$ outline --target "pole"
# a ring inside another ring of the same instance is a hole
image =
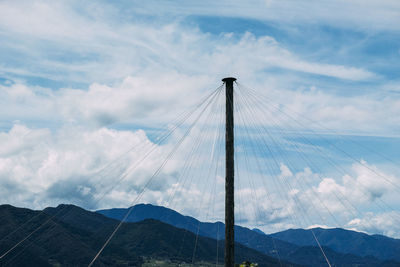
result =
[[[226,89],[226,134],[225,139],[226,161],[226,169],[225,176],[226,174],[225,185],[225,259],[225,267],[234,267],[234,117],[233,86],[233,82],[236,81],[236,78],[228,77],[221,80],[225,83]]]

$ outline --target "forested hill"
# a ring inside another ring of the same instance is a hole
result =
[[[9,205],[1,205],[0,210],[0,252],[2,256],[6,251],[35,231],[29,238],[2,259],[1,266],[87,266],[119,222],[96,213],[71,205],[61,205],[56,208],[46,208],[43,212],[13,207]],[[177,228],[159,221],[150,219],[135,223],[124,223],[96,262],[95,266],[141,266],[143,259],[153,258],[170,260],[178,262],[198,262],[203,261],[215,264],[218,254],[218,261],[223,263],[223,242],[218,242],[214,239],[198,236],[183,229]],[[295,266],[291,264],[285,263],[237,243],[236,248],[236,261],[241,262],[245,260],[256,262],[261,266]]]

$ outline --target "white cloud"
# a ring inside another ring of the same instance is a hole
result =
[[[246,32],[237,44],[228,38],[229,45],[218,44],[220,49],[214,52],[213,57],[208,60],[215,62],[216,66],[222,68],[225,66],[237,65],[237,69],[232,69],[233,73],[247,74],[249,71],[253,72],[275,67],[308,73],[333,77],[342,79],[355,80],[370,80],[377,77],[374,73],[358,68],[339,65],[325,64],[307,61],[295,55],[286,49],[274,39],[268,36],[256,38],[253,34]]]
[[[355,175],[343,175],[341,184],[330,178],[324,178],[317,188],[317,192],[320,193],[323,199],[329,199],[328,195],[338,194],[338,198],[344,197],[354,204],[359,204],[367,202],[372,202],[383,197],[386,193],[393,193],[393,190],[397,190],[393,186],[397,180],[394,176],[386,174],[380,170],[378,170],[376,166],[369,165],[364,161],[360,161],[362,162],[353,164],[352,169]]]
[[[329,177],[323,177],[317,173],[313,173],[309,168],[305,168],[303,172],[293,173],[285,164],[281,164],[281,173],[278,180],[284,179],[283,183],[286,184],[287,194],[288,199],[284,200],[279,197],[275,201],[282,203],[287,206],[287,210],[286,217],[281,221],[287,223],[292,220],[294,227],[310,228],[317,227],[329,228],[340,227],[370,233],[377,233],[394,237],[399,237],[397,224],[398,225],[400,218],[400,214],[396,211],[387,211],[391,204],[399,198],[392,198],[398,195],[396,188],[393,187],[392,183],[398,183],[398,179],[391,175],[384,173],[375,166],[368,164],[363,160],[361,164],[353,164],[350,174],[343,175],[341,182]],[[267,198],[263,195],[264,202]],[[264,204],[257,204],[261,206]]]
[[[61,129],[54,133],[44,129],[29,129],[22,125],[16,125],[7,133],[2,133],[1,137],[2,145],[2,151],[0,159],[0,181],[2,185],[1,202],[22,206],[26,206],[35,208],[62,202],[72,202],[89,208],[100,204],[94,202],[101,194],[110,191],[111,187],[118,182],[118,178],[127,170],[128,166],[137,162],[143,150],[152,145],[142,130],[134,132],[126,131],[119,131],[103,128],[92,130],[87,130],[80,128]],[[140,164],[134,173],[128,173],[126,180],[130,181],[125,188],[117,187],[116,190],[128,191],[135,190],[135,186],[140,187],[151,173],[151,169]],[[148,165],[157,165],[158,159],[163,152],[160,146],[147,160]],[[137,147],[129,152],[129,147]],[[102,171],[103,165],[108,167]],[[84,202],[88,197],[90,201]]]
[[[254,91],[251,97],[249,93],[243,94],[247,98],[246,100],[251,109],[255,121],[267,125],[273,125],[284,126],[284,129],[293,130],[303,129],[319,133],[323,132],[331,134],[346,134],[384,136],[397,136],[397,128],[399,117],[392,114],[399,114],[400,110],[399,100],[395,97],[389,97],[386,93],[382,97],[378,97],[374,94],[369,95],[349,97],[332,94],[320,89],[311,90],[300,88],[296,91],[286,90],[275,86],[257,85],[257,82],[253,87]]]
[[[311,225],[306,228],[306,229],[321,228],[325,229],[329,229],[333,228],[326,225],[314,224],[315,225]]]
[[[280,168],[281,172],[280,176],[283,177],[288,177],[293,176],[293,174],[287,166],[281,163]]]
[[[154,118],[168,114],[179,114],[183,108],[193,106],[201,91],[205,83],[205,79],[183,75],[179,75],[173,72],[159,74],[155,80],[148,76],[136,77],[128,77],[119,85],[112,87],[104,85],[96,84],[91,85],[88,91],[80,90],[63,90],[56,101],[59,103],[60,112],[66,120],[81,121],[92,123],[99,125],[107,125],[121,121],[128,122],[139,118],[148,120]],[[188,91],[190,87],[193,91]]]
[[[367,213],[364,217],[360,218],[356,218],[352,220],[347,223],[347,227],[355,229],[355,230],[365,232],[371,234],[380,234],[396,238],[400,238],[400,213],[396,211],[381,213],[376,214],[372,213]]]
[[[46,129],[42,129],[34,130],[30,129],[23,125],[16,124],[8,133],[0,132],[0,143],[2,144],[0,148],[0,157],[9,157],[20,153],[24,150],[27,151],[35,149],[35,147],[45,144],[47,142],[44,140],[51,138],[51,133]]]
[[[169,121],[173,119],[181,112],[193,106],[204,93],[206,81],[203,77],[195,77],[180,75],[175,72],[169,72],[158,75],[156,80],[149,76],[135,77],[128,77],[119,84],[112,87],[99,84],[92,84],[88,90],[70,89],[62,89],[54,92],[46,88],[34,87],[18,84],[0,86],[0,95],[2,96],[5,112],[0,115],[4,121],[11,121],[18,120],[27,122],[32,121],[39,121],[58,122],[65,124],[71,123],[83,126],[98,127],[119,122],[136,122],[140,121],[150,123],[150,118],[154,122],[160,123],[160,117],[169,116]]]
[[[398,179],[395,176],[384,173],[375,166],[367,164],[364,160],[360,163],[355,163],[352,165],[351,174],[345,174],[342,178],[340,182],[333,178],[320,176],[322,174],[313,173],[308,167],[304,171],[291,176],[286,182],[291,184],[293,189],[289,192],[290,196],[301,202],[296,204],[305,207],[309,216],[325,217],[328,222],[333,219],[335,224],[343,218],[349,218],[360,215],[360,212],[372,210],[374,202],[382,210],[382,205],[379,201],[395,195],[397,189],[392,185],[398,183]]]
[[[195,126],[187,137],[183,140],[189,128],[185,125],[175,130],[159,145],[150,140],[143,130],[130,131],[118,130],[102,127],[88,127],[68,124],[56,130],[42,129],[33,129],[20,124],[14,125],[9,131],[0,133],[1,148],[0,153],[0,202],[34,208],[40,208],[61,203],[73,203],[89,209],[131,205],[145,186],[146,192],[138,201],[171,205],[171,197],[179,200],[178,209],[199,215],[201,208],[198,203],[204,202],[203,208],[208,206],[211,194],[209,185],[204,178],[212,179],[209,170],[214,162],[219,162],[217,154],[217,161],[211,161],[210,149],[215,133],[208,130],[205,123],[209,117],[203,115],[200,120],[202,126]],[[151,138],[155,139],[169,133],[169,129],[165,129]],[[183,139],[182,145],[175,152],[176,144]],[[189,125],[201,113],[189,119]],[[217,185],[217,179],[213,182]],[[199,141],[200,136],[204,137]]]
[[[25,124],[40,123],[53,127],[71,123],[77,125],[88,127],[98,127],[112,125],[116,123],[135,123],[155,124],[166,123],[176,118],[177,114],[189,109],[195,105],[201,97],[212,91],[218,82],[211,86],[205,75],[187,75],[174,72],[160,73],[155,80],[152,74],[148,73],[138,76],[129,76],[120,83],[112,86],[95,83],[90,86],[88,90],[80,89],[61,89],[55,92],[48,88],[27,86],[22,84],[0,85],[1,103],[4,109],[0,116],[3,123],[7,122],[20,121]],[[312,92],[294,92],[289,90],[275,89],[268,89],[269,100],[274,99],[276,103],[266,103],[262,97],[265,93],[261,91],[261,98],[250,98],[248,94],[242,97],[247,103],[237,98],[239,104],[252,110],[245,110],[244,116],[248,116],[250,111],[255,122],[263,125],[282,126],[294,129],[314,128],[317,132],[326,130],[315,124],[310,124],[310,119],[340,133],[348,133],[384,135],[394,135],[400,122],[400,117],[388,115],[400,113],[398,100],[392,98],[376,99],[367,97],[361,98],[346,98],[327,94],[320,91]],[[276,111],[277,103],[281,104],[280,111]]]
[[[62,203],[73,203],[90,209],[118,207],[125,207],[132,203],[148,180],[161,165],[172,147],[170,142],[162,146],[155,146],[147,137],[144,131],[121,131],[104,128],[89,129],[76,126],[69,126],[53,131],[46,129],[34,129],[18,124],[7,132],[1,134],[0,139],[3,144],[0,157],[0,202],[33,208],[41,208]],[[203,140],[197,156],[190,158],[193,147],[185,145],[169,162],[147,187],[144,195],[140,198],[139,202],[146,202],[169,206],[183,213],[205,220],[222,220],[224,209],[224,183],[220,183],[221,178],[220,169],[215,178],[209,170],[215,162],[211,160],[209,145]],[[254,192],[249,188],[243,187],[236,192],[240,208],[236,210],[238,220],[241,224],[268,227],[269,231],[280,230],[289,224],[285,221],[293,211],[293,205],[285,206],[276,194],[268,197],[265,189],[258,189]],[[200,129],[196,129],[186,142],[193,145],[196,135],[208,135]],[[148,151],[151,146],[156,150],[143,161],[138,162]],[[173,144],[183,133],[176,133]],[[126,178],[120,181],[121,176]],[[129,150],[132,146],[136,149]]]

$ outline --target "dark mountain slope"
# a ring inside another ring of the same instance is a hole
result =
[[[99,214],[87,211],[73,205],[61,205],[56,208],[46,208],[43,213],[26,209],[21,209],[3,205],[0,209],[0,250],[2,254],[44,222],[49,221],[19,247],[3,259],[1,263],[10,266],[54,266],[58,264],[62,266],[87,266],[107,238],[114,229],[118,222],[112,219],[107,218]],[[206,237],[197,237],[192,233],[155,220],[148,220],[138,223],[125,223],[120,229],[97,261],[95,266],[140,266],[142,256],[191,262],[194,256],[195,261],[206,261],[215,262],[217,255],[217,241]],[[279,261],[242,245],[236,245],[236,256],[238,261],[249,260],[256,261],[262,266],[280,266]],[[222,262],[223,248],[223,242],[218,242],[219,261]],[[14,233],[6,237],[14,229],[19,229]],[[293,266],[284,262],[282,266]],[[196,254],[192,253],[196,245]]]
[[[198,228],[200,222],[194,218],[189,216],[184,216],[174,210],[159,206],[148,204],[139,204],[134,206],[131,213],[127,219],[128,222],[137,222],[142,221],[146,219],[155,219],[169,224],[179,228],[186,229],[192,232],[197,232],[198,229],[201,236],[206,236],[217,239],[224,239],[224,233],[223,228],[217,236],[218,231],[218,225],[213,223],[201,223],[200,228]],[[113,208],[115,209],[101,210],[97,211],[97,212],[106,216],[114,219],[121,220],[125,215],[128,209],[122,208]],[[223,226],[222,222],[219,226]]]
[[[224,224],[220,222],[213,223],[201,222],[192,217],[182,215],[174,210],[159,206],[148,204],[139,204],[134,206],[131,213],[127,219],[130,222],[138,222],[147,219],[155,219],[179,228],[185,229],[194,233],[199,233],[199,235],[212,238],[223,239],[225,234],[224,228]],[[282,256],[290,254],[297,249],[297,246],[287,242],[278,239],[274,240],[269,236],[260,233],[241,226],[235,226],[235,241],[249,247],[271,256],[277,257],[276,248]],[[97,212],[111,218],[121,220],[129,209],[110,209],[108,210],[99,210]]]
[[[174,227],[156,220],[145,220],[137,223],[127,223],[122,226],[105,251],[105,254],[116,258],[122,249],[126,255],[137,255],[149,257],[173,259],[187,262],[191,262],[194,256],[194,260],[215,262],[216,258],[217,241],[211,238],[199,237],[188,231]],[[89,238],[92,239],[105,241],[115,226],[113,219],[111,230],[109,219],[101,215],[84,210],[74,206],[68,206],[68,210],[73,210],[73,212],[58,212],[64,206],[62,205],[55,209],[50,209],[53,215],[57,211],[60,220],[64,223],[67,222],[80,229],[88,230],[94,230],[96,233]],[[236,247],[236,259],[239,261],[250,260],[258,263],[262,266],[279,266],[279,261],[242,245],[237,244]],[[223,262],[223,242],[218,242],[219,262]],[[98,226],[93,229],[93,224]],[[193,252],[196,245],[196,253]],[[88,240],[88,243],[93,242]]]
[[[179,229],[156,220],[149,219],[136,223],[134,223],[135,227],[131,227],[127,224],[123,226],[118,234],[119,237],[114,240],[110,243],[110,248],[126,247],[127,243],[130,250],[142,255],[160,258],[167,258],[180,261],[191,262],[194,256],[195,261],[201,260],[211,262],[215,262],[217,257],[217,246],[218,248],[218,261],[223,263],[224,242],[218,242],[214,239],[203,237],[198,237],[194,234],[183,229]],[[280,266],[279,261],[254,250],[237,243],[235,247],[236,251],[235,256],[237,262],[241,262],[247,260],[254,262],[258,262],[260,266]],[[283,263],[284,267],[289,265]]]
[[[51,218],[48,214],[30,210],[17,208],[7,205],[1,205],[0,210],[0,254],[4,253],[18,242],[36,230],[31,236],[18,247],[2,259],[2,264],[10,266],[51,266],[51,263],[59,263],[65,266],[71,266],[78,265],[83,262],[89,262],[91,258],[95,255],[95,250],[88,246],[79,239],[81,234],[71,230],[69,226],[63,223],[56,218]],[[98,266],[107,266],[107,264],[100,259]],[[89,233],[83,231],[87,236]],[[38,228],[41,224],[42,227]]]
[[[321,245],[328,247],[338,252],[345,253],[349,253],[361,256],[372,256],[383,260],[392,259],[400,261],[400,239],[395,239],[380,235],[370,235],[363,233],[337,228],[331,229],[313,228],[313,231]],[[315,240],[312,234],[311,230],[297,229],[288,230],[270,235],[270,236],[301,246],[315,246]]]

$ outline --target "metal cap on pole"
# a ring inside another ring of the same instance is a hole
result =
[[[224,258],[225,262],[225,267],[234,267],[234,106],[233,83],[237,79],[232,77],[228,77],[221,80],[225,83],[226,89],[226,134],[225,139],[226,161],[226,169],[225,176],[226,174],[225,185],[225,254]]]

